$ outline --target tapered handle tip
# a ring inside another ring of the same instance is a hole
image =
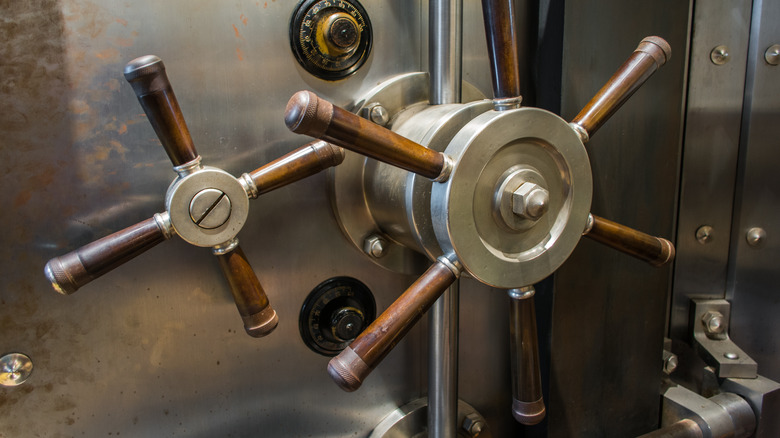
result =
[[[329,361],[328,368],[328,372],[330,376],[340,388],[347,392],[352,392],[356,390],[361,386],[364,379],[371,371],[370,367],[357,355],[351,347],[347,347],[338,355]]]
[[[256,314],[243,317],[244,326],[247,333],[251,336],[257,338],[263,337],[274,331],[278,324],[279,319],[275,310],[269,305]]]
[[[513,416],[517,422],[526,425],[533,425],[537,424],[543,420],[546,414],[546,410],[543,398],[533,402],[524,402],[514,399],[513,398],[512,410]]]
[[[650,54],[655,59],[658,66],[659,67],[663,65],[671,59],[672,50],[670,44],[663,38],[656,36],[648,36],[642,40],[637,48],[637,51],[641,51]]]
[[[145,55],[132,60],[124,67],[124,75],[127,81],[132,81],[143,76],[157,75],[166,70],[162,61],[158,56],[152,55]]]
[[[669,240],[662,238],[658,238],[661,244],[662,249],[660,254],[658,258],[650,262],[653,266],[659,267],[663,266],[669,263],[674,260],[676,253],[675,247]]]
[[[304,90],[296,93],[292,96],[287,105],[285,113],[285,124],[292,132],[307,135],[318,138],[326,131],[330,123],[332,117],[333,107],[331,103],[321,99],[315,93]]]
[[[44,268],[45,275],[50,282],[53,288],[59,293],[65,295],[69,295],[75,292],[80,286],[72,276],[68,272],[63,259],[69,256],[76,257],[69,253],[68,255],[52,259],[48,261]],[[86,275],[82,265],[76,259],[74,263],[69,263],[71,270],[81,268],[80,270]]]

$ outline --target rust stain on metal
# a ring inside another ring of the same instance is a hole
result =
[[[232,26],[236,37],[240,39],[244,39],[242,35],[240,33],[238,28],[234,23]]]
[[[240,19],[242,23],[246,26],[248,22],[248,17],[246,17],[243,13],[240,15]]]
[[[244,59],[243,53],[240,48],[237,47],[236,50],[237,57],[239,61],[243,61]]]

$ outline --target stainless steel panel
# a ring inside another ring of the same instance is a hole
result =
[[[630,54],[642,38],[649,35],[660,35],[672,45],[672,57],[593,137],[588,146],[594,176],[593,213],[654,235],[670,238],[674,235],[687,55],[690,2],[670,1],[648,2],[601,1],[565,2],[561,106],[563,118],[571,120]],[[555,291],[552,321],[552,346],[549,409],[549,436],[635,436],[657,429],[659,415],[659,387],[667,293],[671,272],[669,268],[657,269],[593,242],[583,241],[555,277]]]
[[[670,336],[677,339],[688,339],[690,297],[724,298],[725,293],[734,187],[736,175],[742,105],[752,2],[748,0],[738,1],[725,0],[712,1],[696,1],[694,9],[685,132],[678,228],[672,307],[670,319]],[[716,46],[727,46],[728,62],[718,65],[711,60],[711,54]],[[711,226],[710,237],[701,242],[696,237],[697,230],[704,226]]]
[[[776,174],[780,159],[777,150],[778,143],[777,126],[780,115],[780,67],[765,62],[765,51],[774,44],[780,44],[780,28],[776,25],[780,17],[780,5],[777,1],[755,0],[753,6],[754,10],[750,33],[741,144],[740,167],[736,192],[734,221],[732,227],[729,281],[726,299],[732,301],[731,338],[758,363],[758,372],[776,381],[780,380],[780,320],[777,316],[777,310],[780,305],[780,271],[777,264],[780,259],[780,186]],[[764,228],[767,237],[757,246],[750,245],[746,237],[747,231],[755,227]]]
[[[365,436],[387,413],[425,393],[425,324],[411,333],[356,394],[342,393],[326,375],[327,358],[314,354],[299,340],[297,316],[306,294],[324,279],[337,275],[352,275],[374,290],[380,310],[384,308],[414,279],[390,273],[373,264],[343,238],[330,209],[324,174],[313,177],[253,201],[247,225],[238,237],[281,319],[278,329],[265,339],[246,337],[225,281],[210,251],[192,247],[179,240],[167,242],[68,297],[57,296],[41,273],[46,260],[163,210],[164,191],[175,174],[121,72],[126,61],[151,52],[164,60],[197,147],[205,162],[238,176],[301,145],[302,139],[286,130],[282,120],[285,103],[296,90],[307,88],[344,106],[389,76],[422,69],[428,7],[417,0],[373,0],[363,2],[374,24],[375,48],[365,67],[349,79],[332,83],[310,77],[298,66],[288,47],[287,25],[295,2],[277,0],[224,2],[196,1],[43,0],[32,2],[4,2],[0,16],[0,95],[3,103],[0,114],[3,220],[7,227],[0,246],[0,352],[26,352],[36,365],[28,382],[16,388],[0,388],[0,436],[309,436],[322,437]],[[461,337],[461,397],[482,412],[499,437],[517,432],[509,410],[510,396],[504,294],[464,281],[462,296],[465,309]],[[490,87],[484,45],[466,45],[468,80]],[[483,39],[481,16],[469,1],[464,27],[467,33]]]

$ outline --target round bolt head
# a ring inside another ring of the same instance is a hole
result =
[[[731,352],[726,352],[728,353],[724,353],[724,357],[731,360],[735,360],[739,359],[739,355],[737,353]]]
[[[724,330],[723,321],[724,315],[717,311],[707,311],[702,317],[702,321],[704,325],[706,331],[710,334],[721,334]]]
[[[712,242],[714,238],[714,230],[711,226],[703,225],[696,230],[695,236],[697,240],[700,244],[707,244]]]
[[[385,254],[387,243],[385,239],[377,235],[371,235],[364,240],[364,252],[372,257],[377,258],[383,257]]]
[[[190,216],[193,222],[203,229],[215,229],[226,223],[230,217],[231,211],[231,204],[229,199],[222,190],[212,189],[204,189],[196,194],[192,199],[190,203]]]
[[[32,361],[27,355],[20,353],[11,353],[0,357],[0,386],[8,387],[12,387],[20,385],[26,381],[32,373],[33,367]]]
[[[530,182],[524,182],[513,192],[512,199],[512,210],[517,215],[532,220],[538,220],[549,209],[549,192],[538,185]]]
[[[381,126],[385,126],[389,121],[389,114],[386,108],[378,104],[371,107],[369,114],[369,120],[376,124]]]
[[[767,237],[766,231],[762,228],[758,227],[753,227],[748,230],[746,234],[746,239],[748,244],[753,247],[758,247],[762,245],[765,241]]]
[[[710,54],[710,58],[713,63],[717,65],[722,65],[727,63],[730,59],[729,50],[727,46],[723,45],[719,45],[712,50]]]
[[[780,64],[780,44],[776,44],[769,47],[766,51],[764,56],[766,61],[768,65],[776,66]]]

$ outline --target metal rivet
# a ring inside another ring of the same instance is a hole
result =
[[[7,387],[12,387],[20,385],[26,381],[32,373],[33,365],[31,360],[27,355],[20,353],[11,353],[5,355],[0,358],[0,385]]]
[[[384,126],[388,123],[390,118],[389,113],[386,108],[379,104],[371,104],[365,109],[366,114],[366,118],[377,125]]]
[[[387,243],[385,239],[377,235],[371,235],[364,240],[364,246],[363,248],[365,253],[375,258],[380,258],[384,256],[386,251],[386,247]]]
[[[214,229],[219,227],[226,223],[230,216],[231,212],[231,204],[229,199],[222,190],[212,189],[205,189],[196,194],[192,199],[190,203],[190,214],[192,221],[200,227],[206,229]]]
[[[724,45],[720,45],[711,50],[710,58],[713,63],[717,65],[721,65],[726,64],[730,60],[730,56],[728,51],[728,47]]]
[[[766,232],[763,228],[757,227],[753,227],[748,230],[746,234],[746,239],[748,244],[753,247],[758,247],[762,245],[765,241],[767,236]]]
[[[735,360],[739,359],[739,355],[736,353],[730,352],[726,352],[728,353],[724,353],[724,357],[731,360]]]
[[[714,230],[711,226],[706,225],[699,227],[696,231],[695,236],[697,241],[702,244],[707,244],[713,241],[714,237]]]
[[[769,47],[766,51],[764,56],[766,61],[769,65],[776,66],[780,64],[780,44],[776,44]]]

